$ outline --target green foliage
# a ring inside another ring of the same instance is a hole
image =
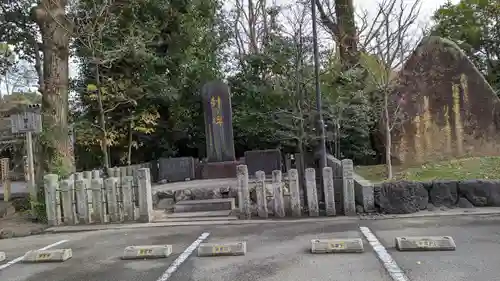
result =
[[[39,183],[38,188],[37,201],[33,201],[30,197],[30,205],[33,205],[34,209],[33,212],[35,217],[33,218],[38,222],[43,223],[47,223],[47,217],[45,201],[45,196],[44,187],[43,183]]]
[[[393,180],[400,180],[421,181],[419,182],[438,180],[462,180],[485,179],[494,179],[498,178],[500,163],[500,157],[472,157],[443,161],[431,162],[416,166],[410,167],[394,166],[395,176]],[[365,166],[355,167],[355,171],[368,180],[375,182],[381,182],[386,180],[386,169],[385,165],[375,165],[371,166]]]
[[[11,46],[13,51],[18,57],[19,59],[26,60],[30,62],[34,62],[36,47],[36,40],[38,33],[35,23],[31,19],[30,15],[31,7],[38,1],[30,0],[5,0],[0,3],[0,42],[5,43]]]
[[[249,53],[240,58],[242,65],[238,72],[229,78],[232,93],[234,128],[235,128],[236,150],[240,155],[247,150],[273,148],[279,147],[291,152],[296,152],[313,148],[318,143],[318,137],[315,131],[316,113],[313,86],[313,70],[309,57],[312,45],[311,40],[301,33],[297,33],[287,36],[281,32],[282,26],[276,24],[268,31],[270,35],[267,43],[258,53]]]
[[[220,12],[221,3],[217,1],[173,1],[169,2],[154,0],[130,2],[120,10],[108,9],[103,15],[97,16],[91,10],[96,6],[93,0],[82,1],[76,13],[81,15],[88,26],[101,31],[102,37],[89,37],[90,28],[81,28],[81,35],[74,45],[83,63],[82,71],[79,78],[74,84],[74,88],[79,94],[76,104],[78,110],[73,116],[77,133],[78,151],[98,152],[99,141],[89,136],[100,134],[97,124],[98,112],[96,90],[100,89],[107,122],[107,137],[112,150],[114,164],[123,163],[130,144],[137,153],[133,159],[138,162],[165,155],[175,155],[179,152],[178,144],[182,144],[183,153],[197,155],[203,139],[203,117],[201,109],[201,99],[198,93],[203,83],[220,75],[219,57],[221,48],[226,44],[227,37]],[[129,143],[129,125],[132,125],[133,142]],[[96,68],[99,64],[99,81],[96,81]],[[100,23],[99,17],[107,19],[105,23]],[[102,6],[106,3],[98,3],[97,10]]]
[[[8,44],[4,43],[0,43],[0,75],[4,75],[8,72],[10,68],[12,68],[15,63],[15,56]]]
[[[338,158],[349,158],[358,163],[370,163],[375,153],[370,140],[372,133],[378,120],[377,111],[370,99],[371,97],[367,81],[367,71],[361,66],[353,68],[348,71],[341,71],[339,66],[334,64],[328,73],[332,78],[330,82],[324,86],[331,94],[326,101],[328,106],[325,111],[326,123],[330,130],[333,145],[337,148],[333,150]]]
[[[500,16],[500,3],[496,0],[462,0],[457,4],[447,3],[436,11],[433,18],[436,23],[432,30],[433,34],[453,40],[460,46],[473,61],[483,73],[491,84],[498,89],[500,86],[500,65],[498,60],[500,47],[500,39],[498,31],[500,28],[500,23],[498,19]]]
[[[228,19],[222,8],[224,2],[219,0],[190,1],[134,0],[119,3],[97,0],[80,0],[68,11],[70,18],[75,20],[75,31],[72,39],[72,54],[80,61],[79,74],[70,84],[75,95],[71,103],[70,117],[75,133],[75,149],[77,165],[80,169],[91,169],[101,165],[103,158],[101,143],[104,134],[109,147],[112,165],[125,164],[130,157],[135,164],[164,156],[188,156],[203,157],[205,146],[204,118],[200,93],[203,84],[214,79],[226,80],[231,87],[234,134],[237,156],[248,150],[280,147],[287,152],[312,151],[318,145],[317,116],[311,36],[308,32],[307,7],[297,4],[293,32],[278,18],[284,7],[271,4],[265,11],[260,11],[267,19],[267,33],[258,40],[258,51],[236,53],[230,44],[235,36],[234,21]],[[361,54],[361,66],[348,71],[342,71],[336,56],[321,58],[321,88],[328,147],[337,152],[337,156],[353,158],[357,163],[373,156],[370,138],[377,117],[372,96],[382,83],[390,80],[391,76],[377,58],[369,54]],[[18,22],[11,17],[18,27],[24,24],[27,30],[21,39],[10,34],[9,40],[16,43],[15,52],[25,47],[31,49],[26,55],[33,60],[36,53],[32,38],[38,38],[24,22],[28,0],[24,0],[5,11],[22,16]],[[46,149],[40,153],[55,154],[57,148],[44,131],[39,138]],[[68,174],[62,162],[55,164],[51,171],[60,175]],[[101,101],[106,129],[102,128],[100,106]],[[336,53],[334,46],[325,53]],[[7,30],[7,26],[0,26],[0,30]]]
[[[50,160],[44,160],[47,161],[51,161],[51,163],[47,162],[40,163],[43,168],[47,173],[56,174],[62,177],[66,177],[72,172],[65,161],[64,163],[65,157],[61,155],[52,136],[55,132],[47,128],[42,128],[42,132],[38,136],[38,144],[40,149],[44,149],[40,153],[47,155],[51,155]]]

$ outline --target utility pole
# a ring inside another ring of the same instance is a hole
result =
[[[315,0],[311,0],[311,6],[313,34],[314,65],[315,71],[315,88],[318,123],[318,129],[320,136],[320,162],[319,160],[320,168],[321,173],[322,169],[327,166],[326,153],[326,143],[325,126],[323,118],[322,109],[322,101],[320,88],[319,69],[319,62],[318,39],[317,32],[316,11]]]

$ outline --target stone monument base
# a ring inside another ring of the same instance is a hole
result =
[[[236,178],[236,167],[241,164],[239,161],[226,161],[224,162],[201,163],[201,175],[202,179],[207,179],[228,178]]]

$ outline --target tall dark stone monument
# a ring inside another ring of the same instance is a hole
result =
[[[204,85],[202,92],[205,121],[206,143],[208,162],[216,162],[235,161],[235,156],[232,121],[232,112],[229,86],[219,81],[213,81]]]

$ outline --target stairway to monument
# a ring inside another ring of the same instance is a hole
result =
[[[234,214],[236,207],[235,195],[236,185],[236,179],[211,179],[209,180],[197,180],[182,182],[170,183],[153,186],[153,193],[156,216],[155,221],[167,221],[171,222],[182,221],[213,221],[211,220],[223,221],[236,220],[237,218]]]
[[[235,209],[235,198],[221,198],[219,199],[190,200],[182,201],[177,202],[174,206],[174,213],[190,213],[196,212],[227,211],[231,211]]]

